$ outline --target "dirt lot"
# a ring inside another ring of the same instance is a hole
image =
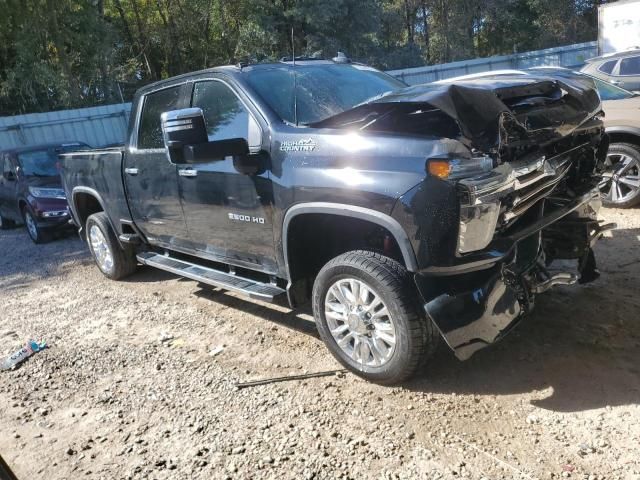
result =
[[[0,232],[0,354],[11,353],[27,338],[46,339],[52,346],[12,372],[0,372],[0,452],[20,478],[417,478],[519,478],[640,479],[640,212],[607,210],[604,217],[620,226],[596,248],[603,276],[593,285],[559,288],[538,298],[536,312],[502,343],[461,364],[443,347],[423,375],[400,389],[371,385],[350,374],[236,390],[235,382],[339,367],[316,337],[312,317],[210,290],[158,271],[143,268],[127,282],[110,282],[94,267],[83,244],[74,237],[34,247],[22,229]],[[219,346],[225,346],[221,353],[210,355]]]

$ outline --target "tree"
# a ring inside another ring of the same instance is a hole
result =
[[[181,73],[241,61],[271,61],[295,55],[333,57],[339,51],[345,51],[351,58],[385,69],[400,68],[529,50],[596,39],[597,0],[389,0],[0,0],[0,115],[95,105],[128,99],[141,85]]]

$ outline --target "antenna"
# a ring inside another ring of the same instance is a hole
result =
[[[294,121],[296,126],[298,126],[297,98],[297,73],[295,57],[294,29],[292,25],[291,32],[292,59],[293,65],[293,69],[294,91]]]

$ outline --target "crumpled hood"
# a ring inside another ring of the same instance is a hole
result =
[[[422,115],[430,108],[444,114],[458,125],[461,142],[484,151],[494,150],[501,145],[514,145],[520,143],[541,144],[569,135],[577,128],[590,120],[601,111],[600,99],[595,88],[587,82],[530,75],[524,76],[514,75],[510,76],[474,79],[447,84],[427,84],[412,86],[377,97],[346,112],[321,122],[322,126],[344,127],[357,125],[362,130],[375,128],[376,118],[371,115],[374,111],[378,118],[391,114],[394,110],[410,104],[415,113],[405,110],[405,114]],[[443,135],[433,129],[426,128],[422,134]],[[363,123],[358,122],[357,118],[363,118]]]

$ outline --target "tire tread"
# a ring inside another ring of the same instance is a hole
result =
[[[86,230],[87,242],[91,251],[89,237],[89,230],[92,223],[95,223],[103,232],[111,250],[114,258],[114,270],[109,274],[104,272],[100,269],[104,275],[113,280],[120,280],[132,274],[137,268],[137,261],[133,249],[129,248],[123,249],[120,244],[112,228],[108,218],[105,212],[99,212],[89,216],[86,222]]]
[[[400,309],[405,315],[409,328],[409,336],[411,340],[411,349],[408,362],[392,378],[378,380],[378,383],[389,384],[395,384],[400,383],[413,376],[435,351],[439,343],[439,334],[432,322],[421,313],[421,308],[410,276],[405,268],[399,262],[374,251],[362,250],[355,250],[343,254],[331,260],[322,268],[321,272],[332,268],[351,265],[367,273],[389,289],[387,293],[395,297]],[[319,305],[319,301],[314,288],[314,306]],[[329,339],[325,338],[321,329],[321,335],[326,343]]]

